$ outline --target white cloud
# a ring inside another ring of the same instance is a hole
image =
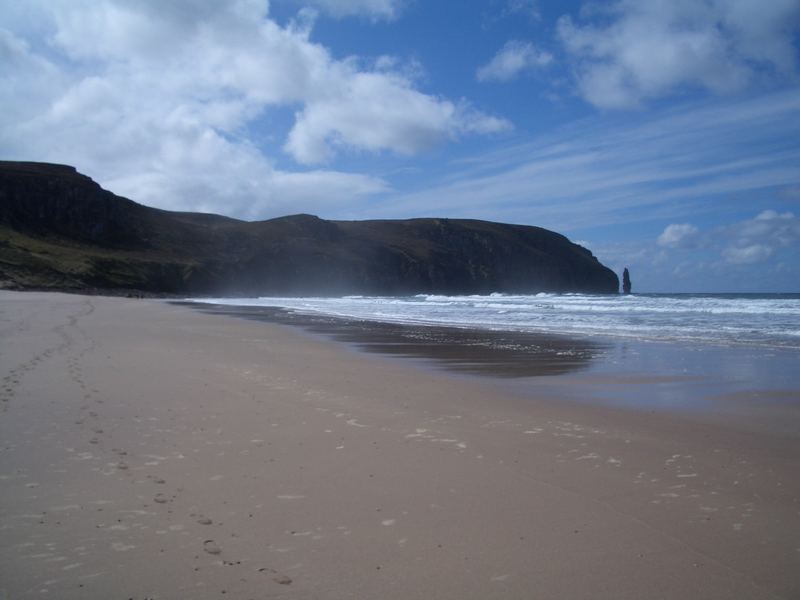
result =
[[[702,232],[695,226],[688,224],[674,224],[667,226],[657,241],[659,246],[673,248],[697,250],[701,236],[703,242],[702,247],[724,259],[726,263],[733,265],[750,265],[766,261],[782,251],[794,252],[800,241],[800,220],[791,212],[780,213],[772,209],[767,209],[752,218]]]
[[[795,0],[676,0],[668,2],[653,0],[619,0],[613,4],[595,9],[593,13],[601,18],[589,24],[577,24],[567,15],[558,22],[558,37],[574,60],[579,93],[590,103],[606,108],[621,108],[635,106],[645,100],[671,94],[684,88],[700,88],[716,93],[728,93],[741,90],[766,73],[778,77],[794,77],[796,73],[796,51],[792,40],[800,19],[800,4]]]
[[[0,27],[0,104],[0,122],[17,123],[31,118],[47,108],[54,92],[62,90],[68,85],[57,68],[47,60],[34,53],[26,41],[7,30]]]
[[[364,16],[374,19],[392,20],[398,17],[407,0],[294,0],[294,2],[306,6],[311,6],[334,17],[339,18],[354,16]]]
[[[760,244],[752,244],[752,245],[741,247],[730,247],[723,250],[723,255],[729,263],[742,265],[747,264],[752,264],[765,261],[773,254],[773,249],[768,246]]]
[[[387,191],[388,185],[380,179],[364,175],[336,171],[316,170],[301,172],[289,172],[273,168],[256,150],[226,144],[224,140],[208,144],[203,149],[203,140],[198,140],[191,161],[184,158],[185,144],[179,144],[178,153],[171,161],[168,153],[159,160],[159,167],[123,172],[101,182],[109,189],[120,195],[132,198],[148,205],[174,210],[184,210],[221,213],[245,219],[256,219],[300,212],[326,213],[332,204],[345,204]]]
[[[703,233],[708,242],[708,246],[721,255],[725,262],[731,265],[750,265],[763,262],[782,253],[786,256],[795,256],[800,242],[800,220],[791,212],[780,213],[772,209],[768,209],[761,212],[753,218],[741,221]]]
[[[744,221],[728,227],[724,231],[725,236],[731,241],[733,250],[757,246],[776,250],[780,248],[788,248],[800,243],[800,220],[791,212],[780,213],[771,209],[760,212],[754,219]]]
[[[515,78],[525,71],[538,69],[546,66],[552,62],[553,58],[552,54],[538,49],[530,43],[516,40],[511,40],[485,65],[477,70],[476,76],[479,81],[509,81]]]
[[[284,27],[269,18],[267,0],[240,0],[220,3],[201,0],[144,0],[134,3],[117,0],[34,0],[0,18],[0,43],[1,74],[0,149],[5,158],[61,162],[75,165],[115,191],[145,203],[173,208],[214,210],[237,216],[264,217],[297,208],[296,200],[318,207],[342,198],[352,204],[365,196],[389,189],[381,178],[332,170],[290,171],[265,154],[267,147],[279,152],[282,143],[291,156],[303,164],[323,163],[342,151],[412,153],[463,134],[484,134],[508,128],[508,123],[453,101],[420,92],[415,86],[414,71],[385,58],[365,66],[354,59],[336,60],[325,47],[311,41],[313,20],[306,12]],[[377,11],[384,5],[398,8],[398,2],[362,4]]]
[[[772,209],[768,209],[758,214],[755,219],[759,221],[790,220],[794,220],[795,216],[792,212],[788,212],[780,213]]]
[[[681,276],[684,291],[753,290],[771,289],[792,291],[796,278],[792,271],[797,271],[800,248],[800,220],[792,213],[768,209],[760,212],[753,218],[705,229],[686,224],[675,224],[668,226],[655,244],[642,241],[597,243],[595,253],[603,263],[620,268],[624,265],[632,265],[632,274],[640,273],[646,284],[638,289],[669,290],[672,277]],[[754,269],[747,269],[753,265],[759,265]]]
[[[352,72],[342,77],[328,89],[307,101],[304,109],[296,115],[296,122],[284,147],[295,159],[304,164],[313,164],[327,161],[337,148],[354,148],[374,151],[389,149],[402,154],[412,154],[452,137],[465,133],[493,133],[507,130],[511,127],[507,121],[488,116],[465,105],[459,105],[421,93],[413,88],[407,79],[396,74]]]
[[[665,247],[676,247],[685,246],[688,244],[693,244],[699,231],[698,228],[690,224],[670,224],[664,230],[657,240],[658,245]]]
[[[591,244],[593,252],[605,264],[620,272],[624,266],[628,266],[639,291],[700,291],[718,292],[722,290],[761,291],[795,291],[798,273],[800,246],[800,220],[794,214],[767,209],[760,212],[755,217],[704,229],[685,224],[675,224],[668,226],[656,244],[645,240],[603,241]]]

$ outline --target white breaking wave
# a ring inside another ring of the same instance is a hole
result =
[[[263,306],[278,307],[297,312],[319,314],[352,319],[420,325],[435,325],[515,331],[535,331],[576,335],[623,337],[647,340],[677,340],[727,344],[742,344],[800,349],[800,295],[596,295],[564,294],[453,296],[419,294],[415,296],[393,297],[354,296],[330,298],[322,297],[206,298],[192,301],[235,306]]]

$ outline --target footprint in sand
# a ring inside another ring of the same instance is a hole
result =
[[[157,503],[161,503],[162,504],[167,503],[169,499],[165,496],[164,495],[159,493],[154,497],[154,501]]]
[[[197,523],[204,525],[211,525],[213,522],[210,518],[203,516],[197,519]]]
[[[277,583],[283,585],[287,585],[291,584],[293,580],[288,576],[284,574],[278,572],[274,569],[268,568],[261,568],[258,572],[265,572],[273,574],[272,580]]]
[[[220,554],[221,550],[217,544],[212,540],[205,540],[203,543],[203,547],[204,551],[210,554],[215,555]]]

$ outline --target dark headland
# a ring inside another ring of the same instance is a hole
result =
[[[303,295],[441,293],[548,292],[618,293],[619,281],[615,273],[600,263],[588,250],[551,231],[537,227],[474,220],[425,218],[404,220],[328,221],[305,213],[252,223],[212,214],[165,211],[144,206],[106,190],[70,166],[43,163],[0,161],[0,287],[16,289],[101,290],[133,290],[161,294]]]

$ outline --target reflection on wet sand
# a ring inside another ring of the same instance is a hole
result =
[[[325,315],[300,314],[273,307],[236,307],[217,305],[201,305],[194,303],[181,303],[205,312],[292,325],[350,344],[365,351],[431,361],[452,371],[508,378],[566,374],[586,369],[592,360],[607,348],[607,344],[598,341],[529,332],[494,331],[435,326],[396,324],[338,318]]]

